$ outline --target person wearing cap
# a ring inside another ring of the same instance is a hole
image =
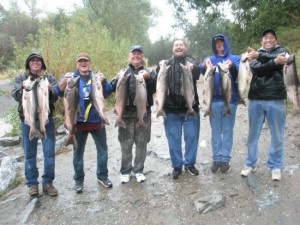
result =
[[[91,81],[94,74],[91,70],[91,61],[90,56],[86,53],[79,53],[76,57],[76,68],[75,72],[68,72],[62,77],[56,90],[56,91],[59,96],[63,96],[67,83],[68,79],[80,77],[78,85],[79,93],[78,95],[79,99],[80,114],[77,118],[75,137],[78,145],[73,147],[73,160],[74,174],[73,178],[75,182],[74,188],[77,193],[81,193],[83,191],[85,174],[84,171],[84,153],[87,139],[89,132],[92,136],[97,149],[97,168],[96,173],[98,182],[107,188],[111,188],[113,185],[108,176],[108,170],[107,166],[108,162],[108,152],[106,132],[105,126],[91,100],[92,85]],[[109,82],[107,82],[103,74],[101,74],[101,80],[103,88],[103,94],[105,98],[112,92],[112,88]]]
[[[212,39],[212,49],[213,55],[206,57],[199,65],[202,74],[205,74],[207,67],[216,66],[216,69],[214,75],[214,90],[211,105],[211,110],[212,114],[209,118],[211,129],[212,157],[212,162],[211,170],[214,174],[219,171],[226,173],[230,171],[231,167],[230,162],[233,143],[233,131],[235,123],[237,105],[239,98],[238,93],[238,89],[236,80],[238,75],[240,57],[231,53],[229,43],[226,36],[222,34],[216,34]],[[231,113],[224,115],[225,107],[225,97],[221,87],[221,76],[217,66],[217,63],[223,63],[227,64],[231,81],[231,89],[232,89],[229,107]]]
[[[173,179],[178,179],[182,174],[182,168],[184,167],[187,172],[194,176],[199,175],[199,171],[195,166],[199,139],[200,127],[199,102],[196,83],[200,75],[200,71],[198,67],[195,63],[195,59],[191,56],[187,55],[187,46],[184,40],[180,39],[174,41],[172,49],[173,54],[171,58],[164,61],[169,68],[167,74],[167,87],[168,91],[163,108],[166,114],[164,121],[165,132],[168,143],[170,156],[173,169],[172,174]],[[187,117],[187,102],[181,90],[183,90],[183,78],[186,74],[181,70],[181,64],[186,66],[191,70],[193,86],[189,88],[194,89],[194,102],[192,106],[194,113],[193,115]],[[183,134],[185,145],[185,152],[183,156],[182,152],[182,132]],[[157,71],[159,72],[160,68],[158,66]]]
[[[142,46],[138,45],[134,45],[129,49],[128,59],[129,63],[127,68],[120,70],[118,74],[123,74],[127,77],[127,96],[125,108],[122,117],[124,124],[118,127],[118,139],[120,143],[122,155],[121,160],[121,167],[120,171],[121,175],[121,183],[127,183],[131,178],[131,174],[133,173],[137,180],[137,182],[142,182],[146,179],[143,171],[144,169],[144,165],[147,153],[147,144],[150,140],[151,126],[151,110],[150,108],[153,104],[153,95],[156,90],[156,73],[152,69],[144,67],[144,52]],[[134,102],[136,94],[136,80],[135,75],[142,74],[145,81],[147,94],[147,112],[144,117],[145,127],[141,127],[137,126],[138,119],[137,118],[137,108]],[[111,81],[114,92],[116,89],[118,81],[118,75]],[[135,158],[132,166],[133,150],[133,144],[135,144]]]
[[[12,97],[19,103],[18,108],[19,117],[21,121],[22,139],[22,143],[24,151],[24,157],[25,163],[24,167],[25,172],[26,184],[29,187],[29,196],[35,196],[39,194],[39,183],[38,179],[39,175],[37,164],[37,157],[38,137],[29,138],[30,130],[30,126],[24,122],[25,119],[23,109],[22,97],[25,91],[24,87],[24,83],[29,77],[31,81],[38,81],[42,78],[47,78],[49,83],[49,106],[50,110],[48,116],[48,122],[45,127],[46,131],[46,137],[41,136],[42,150],[43,148],[44,171],[42,179],[43,192],[51,196],[55,196],[58,194],[57,190],[54,186],[53,183],[55,176],[55,126],[53,117],[54,105],[58,98],[54,91],[57,86],[57,83],[53,75],[46,72],[46,65],[40,52],[33,52],[25,59],[25,72],[16,76],[11,93]]]
[[[258,153],[258,142],[264,121],[267,120],[270,131],[271,139],[269,150],[267,165],[270,168],[272,180],[281,180],[281,169],[283,165],[284,132],[285,126],[285,110],[284,101],[286,98],[286,92],[283,75],[283,68],[288,59],[284,56],[289,51],[279,45],[278,46],[276,32],[272,29],[263,30],[261,42],[262,47],[257,50],[249,48],[249,52],[247,57],[250,61],[250,66],[253,76],[251,82],[248,96],[249,100],[248,113],[249,128],[247,145],[248,149],[247,156],[245,160],[245,166],[241,172],[242,176],[247,177],[250,173],[255,171],[257,167]]]

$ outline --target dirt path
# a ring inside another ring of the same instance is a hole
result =
[[[258,171],[249,179],[240,177],[240,173],[246,153],[246,142],[248,129],[247,120],[247,107],[239,106],[237,112],[236,124],[234,132],[234,144],[231,164],[233,169],[227,174],[212,174],[209,169],[211,165],[211,154],[210,129],[208,118],[204,118],[201,111],[201,123],[200,140],[196,165],[200,170],[200,175],[195,177],[186,173],[178,180],[172,180],[168,149],[164,131],[162,118],[155,119],[155,113],[152,114],[152,134],[148,149],[148,154],[145,165],[146,181],[142,183],[137,183],[135,177],[127,184],[121,184],[119,179],[120,159],[120,149],[117,137],[117,128],[111,125],[107,127],[107,134],[109,150],[109,176],[114,185],[112,189],[107,189],[96,182],[95,145],[89,136],[85,154],[85,174],[84,192],[77,195],[73,189],[73,182],[72,151],[64,151],[56,156],[56,174],[55,185],[59,191],[59,196],[54,198],[40,195],[38,207],[32,213],[27,222],[29,224],[140,224],[168,224],[172,225],[187,224],[223,224],[278,224],[291,225],[298,224],[300,209],[300,169],[284,171],[282,180],[278,182],[272,182],[270,172],[266,167],[267,153],[270,137],[268,128],[264,128],[261,135],[259,146],[260,151]],[[26,186],[22,185],[0,199],[0,224],[20,224],[24,210],[30,202]],[[285,136],[285,166],[300,165],[300,118],[288,115]],[[225,205],[214,211],[202,214],[196,211],[194,201],[204,196],[210,195],[217,192],[221,192],[226,200]],[[112,111],[108,111],[109,121],[113,124],[115,117]]]

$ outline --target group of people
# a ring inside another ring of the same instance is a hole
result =
[[[178,179],[182,174],[183,168],[192,175],[199,175],[199,170],[195,167],[200,131],[200,125],[199,98],[196,85],[201,73],[205,74],[206,69],[219,63],[226,63],[228,67],[232,86],[230,105],[231,114],[224,116],[224,95],[221,90],[220,75],[218,69],[215,70],[214,90],[211,107],[212,115],[209,119],[211,128],[212,160],[211,172],[215,173],[219,171],[226,173],[230,171],[231,167],[230,163],[236,111],[239,98],[236,81],[238,76],[240,57],[230,53],[228,39],[222,34],[217,34],[212,39],[212,55],[207,57],[198,65],[195,59],[187,54],[187,45],[182,39],[174,41],[172,50],[173,54],[171,58],[165,61],[168,67],[166,84],[167,92],[163,107],[165,112],[164,125],[173,170],[172,175],[173,179]],[[74,188],[77,193],[83,192],[84,183],[84,162],[83,158],[88,134],[91,133],[97,150],[97,167],[96,174],[98,182],[108,189],[114,186],[108,177],[108,150],[105,126],[92,104],[90,96],[92,90],[91,81],[93,74],[91,70],[91,57],[85,53],[81,53],[76,56],[76,69],[74,73],[67,72],[58,83],[52,75],[47,73],[44,59],[40,53],[34,52],[28,56],[25,62],[25,72],[16,77],[12,91],[12,95],[19,104],[18,110],[22,126],[22,141],[25,158],[25,176],[30,196],[39,195],[37,160],[37,144],[38,138],[29,139],[30,126],[24,122],[24,116],[22,104],[22,95],[24,91],[24,81],[29,77],[33,80],[45,75],[49,81],[49,121],[46,126],[46,138],[41,136],[44,158],[44,173],[42,177],[43,192],[51,196],[59,194],[53,184],[55,171],[55,132],[53,116],[54,104],[58,97],[64,95],[68,79],[79,77],[79,98],[80,114],[77,119],[75,137],[78,144],[73,146]],[[263,124],[266,119],[271,132],[271,142],[269,150],[268,165],[272,172],[272,180],[281,180],[281,168],[283,164],[283,154],[285,115],[284,100],[287,96],[283,80],[283,65],[287,63],[287,59],[281,54],[288,51],[277,44],[277,37],[275,31],[267,28],[262,34],[261,48],[257,50],[251,49],[247,54],[253,76],[250,84],[248,114],[249,119],[248,152],[241,175],[247,176],[256,170],[258,155],[258,141]],[[137,182],[143,182],[146,178],[143,172],[147,151],[147,144],[150,140],[151,134],[151,107],[154,103],[153,95],[156,91],[157,75],[160,70],[159,66],[155,71],[145,67],[144,62],[144,51],[142,46],[135,45],[130,48],[128,56],[128,67],[120,71],[126,76],[127,99],[122,118],[126,126],[118,126],[118,138],[121,149],[121,183],[127,183],[135,175]],[[142,74],[145,81],[147,93],[147,112],[144,117],[145,127],[137,127],[137,108],[134,102],[135,96],[135,79],[136,74]],[[193,109],[196,115],[186,116],[187,106],[185,97],[182,93],[183,78],[184,74],[181,68],[181,64],[188,65],[191,71],[194,94]],[[119,76],[115,76],[110,83],[102,74],[101,79],[103,90],[103,94],[105,98],[110,94],[117,91]],[[185,150],[181,150],[183,134]],[[135,158],[133,159],[133,144],[135,144]]]

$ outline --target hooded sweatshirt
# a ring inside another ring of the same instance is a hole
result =
[[[212,39],[212,49],[213,55],[207,57],[199,64],[200,70],[203,75],[205,74],[206,70],[204,67],[204,64],[209,58],[214,67],[215,66],[220,62],[222,63],[228,60],[232,60],[233,64],[229,71],[231,78],[232,92],[231,99],[230,103],[236,104],[239,99],[238,93],[238,89],[236,79],[238,75],[238,72],[240,60],[240,56],[232,54],[230,52],[229,44],[227,38],[222,34],[216,34]],[[217,102],[224,101],[224,95],[223,95],[221,90],[220,75],[218,71],[219,70],[216,70],[215,75],[214,89],[214,93],[212,101]],[[224,56],[219,55],[216,49],[215,44],[217,38],[222,38],[224,41]]]

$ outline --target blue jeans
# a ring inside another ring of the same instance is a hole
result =
[[[270,169],[281,168],[283,164],[284,133],[285,123],[285,108],[283,100],[250,100],[248,110],[249,125],[248,144],[248,152],[245,164],[250,167],[256,167],[258,156],[258,142],[263,124],[266,118],[269,126],[271,137],[271,143],[269,149],[268,160],[267,164]]]
[[[200,128],[200,119],[199,112],[196,112],[196,116],[190,117],[185,120],[185,113],[177,113],[179,114],[171,113],[167,113],[166,117],[164,120],[164,124],[166,136],[168,141],[170,156],[173,168],[178,169],[183,167],[181,166],[190,166],[196,164],[196,158],[199,138]],[[183,156],[181,146],[182,146],[182,130],[184,133],[185,150],[184,159]]]
[[[97,169],[96,174],[98,179],[101,179],[109,177],[108,176],[107,161],[108,163],[108,149],[106,139],[106,130],[104,126],[103,128],[95,130],[89,131],[77,131],[75,135],[77,140],[78,146],[77,148],[73,147],[73,161],[74,173],[75,171],[74,177],[73,177],[75,181],[83,182],[84,180],[85,173],[84,172],[84,152],[87,139],[89,132],[92,135],[94,142],[96,146],[97,154]]]
[[[236,112],[237,106],[236,104],[230,104],[231,116],[230,114],[224,115],[224,102],[212,102],[211,107],[211,111],[213,112],[213,116],[209,116],[212,133],[211,141],[212,143],[212,158],[214,162],[229,162],[231,158],[231,154],[233,143],[233,131],[235,123]]]
[[[25,163],[25,173],[26,183],[28,187],[39,184],[38,179],[39,174],[37,166],[37,150],[38,138],[33,138],[30,142],[29,135],[30,127],[22,121],[21,125],[22,133],[22,143],[24,151]],[[42,146],[43,150],[44,166],[44,173],[42,176],[42,185],[50,184],[53,182],[55,175],[55,130],[54,119],[49,117],[49,122],[46,126],[46,132],[47,138],[41,138]]]

